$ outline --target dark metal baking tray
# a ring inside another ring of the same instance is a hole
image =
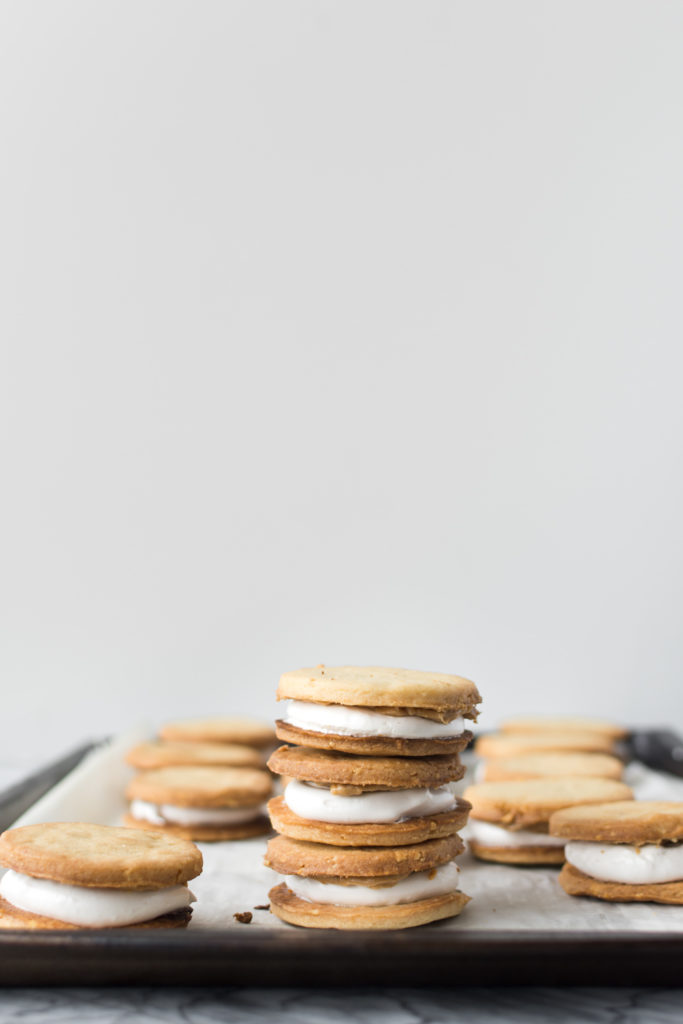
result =
[[[275,931],[248,927],[238,931],[161,930],[140,931],[132,929],[40,932],[0,931],[0,986],[70,985],[75,986],[112,985],[345,986],[388,984],[393,986],[532,985],[683,985],[683,934],[649,932],[462,931],[436,924],[398,932],[336,932],[289,928]],[[78,763],[93,745],[89,744],[0,795],[0,824],[4,828]],[[683,774],[677,749],[683,745],[675,735],[652,729],[633,734],[628,743],[629,751],[651,767]]]

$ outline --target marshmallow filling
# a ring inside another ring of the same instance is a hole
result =
[[[169,804],[159,805],[137,799],[130,803],[130,815],[136,819],[158,825],[170,824],[184,826],[221,826],[244,823],[255,820],[263,813],[261,806],[242,808],[211,808],[181,807]]]
[[[491,823],[476,819],[470,817],[468,829],[470,839],[484,847],[511,848],[544,847],[551,847],[562,848],[568,840],[558,837],[552,836],[544,832],[535,832],[528,830],[510,830]]]
[[[446,785],[435,789],[419,788],[391,791],[368,792],[353,796],[343,796],[333,795],[328,788],[292,779],[284,791],[284,800],[291,811],[300,817],[309,820],[343,824],[370,823],[374,824],[391,823],[453,810],[457,804],[457,799]]]
[[[157,890],[137,891],[114,889],[81,887],[32,877],[8,869],[0,881],[0,895],[16,908],[26,912],[83,927],[121,927],[155,919],[171,912],[189,907],[196,899],[186,885],[178,885]]]
[[[342,885],[324,882],[317,879],[298,876],[286,876],[285,881],[289,889],[298,897],[310,902],[340,906],[388,906],[416,902],[420,900],[454,892],[458,889],[459,870],[455,863],[451,861],[433,870],[415,873],[391,886],[373,887],[358,885]]]
[[[638,846],[626,844],[608,844],[592,841],[569,841],[564,849],[567,862],[585,874],[598,880],[623,884],[644,885],[683,881],[683,843],[667,846],[652,844]]]
[[[286,723],[305,731],[328,735],[414,739],[453,738],[462,735],[466,730],[465,718],[459,717],[448,723],[435,722],[429,719],[410,715],[393,716],[374,711],[340,705],[328,705],[296,700],[291,700],[288,705],[285,717]]]

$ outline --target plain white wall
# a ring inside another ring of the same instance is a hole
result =
[[[488,726],[510,711],[578,709],[637,723],[683,722],[681,295],[683,240],[683,3],[619,0],[460,2],[456,0],[187,0],[5,0],[0,7],[0,302],[2,454],[0,605],[3,755],[44,756],[138,720],[229,709],[271,714],[279,672],[317,662],[389,664],[462,673],[481,685]]]

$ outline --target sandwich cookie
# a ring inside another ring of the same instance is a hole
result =
[[[630,800],[633,795],[629,787],[616,780],[580,776],[531,779],[522,781],[485,782],[469,786],[464,795],[472,806],[469,828],[471,852],[481,860],[513,864],[561,864],[564,860],[564,838],[549,834],[548,824],[553,813],[563,808],[584,804]]]
[[[475,753],[481,758],[499,758],[546,752],[581,752],[614,754],[615,742],[611,737],[592,732],[582,732],[577,730],[564,732],[498,733],[486,734],[479,737],[475,745]]]
[[[169,741],[226,743],[244,745],[261,749],[271,747],[275,741],[275,735],[270,725],[251,718],[231,716],[186,720],[166,724],[160,731],[161,738]]]
[[[545,733],[553,733],[586,732],[599,734],[615,740],[624,738],[629,732],[624,727],[597,719],[580,717],[560,716],[518,716],[507,720],[500,726],[500,731],[504,733],[520,733],[527,734],[536,732]]]
[[[284,836],[277,836],[268,843],[265,865],[286,876],[284,881],[269,892],[271,911],[286,922],[307,927],[345,929],[394,929],[411,927],[458,915],[470,898],[458,890],[458,869],[452,860],[465,848],[457,834],[416,844],[396,847],[350,848],[298,841]]]
[[[51,823],[21,827],[4,832],[0,837],[0,864],[9,869],[0,880],[0,928],[45,929],[135,927],[183,927],[189,922],[194,897],[186,883],[202,871],[202,854],[193,843],[168,835],[83,823]]]
[[[630,801],[566,809],[553,815],[550,822],[551,833],[566,842],[565,852],[566,862],[559,877],[560,884],[568,894],[619,902],[654,902],[664,904],[683,905],[683,802]]]
[[[465,719],[476,719],[480,696],[473,682],[457,676],[390,668],[345,666],[334,668],[319,666],[286,673],[281,677],[277,693],[277,699],[290,701],[284,717],[276,722],[277,737],[285,742],[316,748],[366,755],[426,756],[457,753],[466,747],[472,736]]]
[[[284,746],[275,751],[268,763],[271,770],[290,779],[282,795],[270,801],[268,809],[273,827],[282,834],[293,839],[333,845],[366,847],[410,845],[434,838],[452,835],[466,824],[470,804],[455,796],[449,784],[465,775],[457,754],[418,758],[406,757],[357,756],[313,748]]]
[[[623,774],[623,763],[617,758],[607,754],[566,752],[562,753],[543,753],[520,755],[515,757],[497,758],[487,761],[483,764],[482,781],[520,780],[553,776],[587,776],[603,778],[621,779]]]
[[[269,831],[269,823],[264,814],[264,803],[272,792],[271,776],[265,771],[252,768],[205,766],[171,766],[148,771],[136,777],[128,786],[127,795],[130,802],[129,814],[124,819],[125,825],[159,831],[201,841],[241,839],[264,834]]]
[[[266,763],[263,754],[252,747],[228,743],[219,743],[157,740],[140,744],[127,753],[126,762],[141,771],[169,766],[184,765],[207,765],[263,768]]]

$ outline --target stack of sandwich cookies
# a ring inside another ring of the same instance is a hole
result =
[[[133,779],[126,792],[131,805],[123,823],[129,826],[159,831],[199,841],[209,841],[242,839],[265,834],[271,829],[263,807],[272,791],[271,776],[264,770],[245,767],[192,766],[163,767],[145,772]]]
[[[271,756],[268,767],[290,779],[283,795],[270,802],[269,811],[275,828],[281,833],[268,847],[267,864],[288,877],[270,892],[271,911],[290,923],[319,928],[405,928],[457,915],[469,899],[458,890],[458,870],[453,860],[464,848],[457,833],[466,823],[469,805],[455,796],[449,786],[465,774],[457,755],[471,738],[464,719],[476,717],[480,697],[474,684],[459,677],[391,669],[320,666],[283,675],[277,698],[290,700],[286,715],[275,724],[278,738],[301,746],[282,747]]]
[[[532,754],[521,754],[514,757],[496,758],[487,761],[483,766],[482,781],[520,780],[553,776],[583,776],[618,779],[622,778],[624,766],[619,759],[609,754],[565,752],[558,753],[545,752]]]
[[[565,842],[566,863],[559,876],[560,885],[572,896],[587,896],[615,902],[653,902],[662,904],[683,905],[683,802],[633,801],[567,809],[553,815],[550,822],[551,832]]]
[[[453,858],[464,849],[460,836],[452,835],[416,844],[395,847],[353,848],[298,841],[280,835],[269,842],[265,865],[286,876],[285,881],[270,891],[271,907],[278,916],[289,923],[306,927],[348,929],[394,929],[412,927],[458,915],[470,898],[458,890],[458,871]]]
[[[264,768],[265,764],[264,754],[249,746],[227,743],[156,740],[140,744],[129,751],[126,758],[127,762],[139,771],[143,771],[170,766],[187,765],[203,765]]]
[[[412,844],[457,833],[466,823],[470,805],[453,794],[448,784],[463,777],[465,771],[456,754],[420,758],[410,757],[362,756],[312,748],[283,746],[273,754],[268,762],[270,769],[291,779],[283,794],[270,801],[268,809],[273,827],[281,834],[294,839],[340,846],[391,846]]]
[[[469,827],[471,852],[481,860],[518,865],[563,864],[565,840],[549,832],[549,822],[555,811],[584,804],[631,800],[633,795],[629,787],[621,782],[611,779],[576,776],[479,783],[468,787],[464,795],[472,806]]]
[[[202,871],[202,854],[191,842],[164,835],[83,823],[52,823],[22,827],[7,831],[0,836],[0,864],[9,869],[0,880],[0,928],[43,930],[124,927],[183,927],[189,922],[194,897],[186,883]]]
[[[169,741],[236,744],[255,748],[261,750],[272,748],[276,737],[271,726],[258,720],[245,717],[228,716],[216,717],[178,721],[166,724],[160,731],[161,739]]]

